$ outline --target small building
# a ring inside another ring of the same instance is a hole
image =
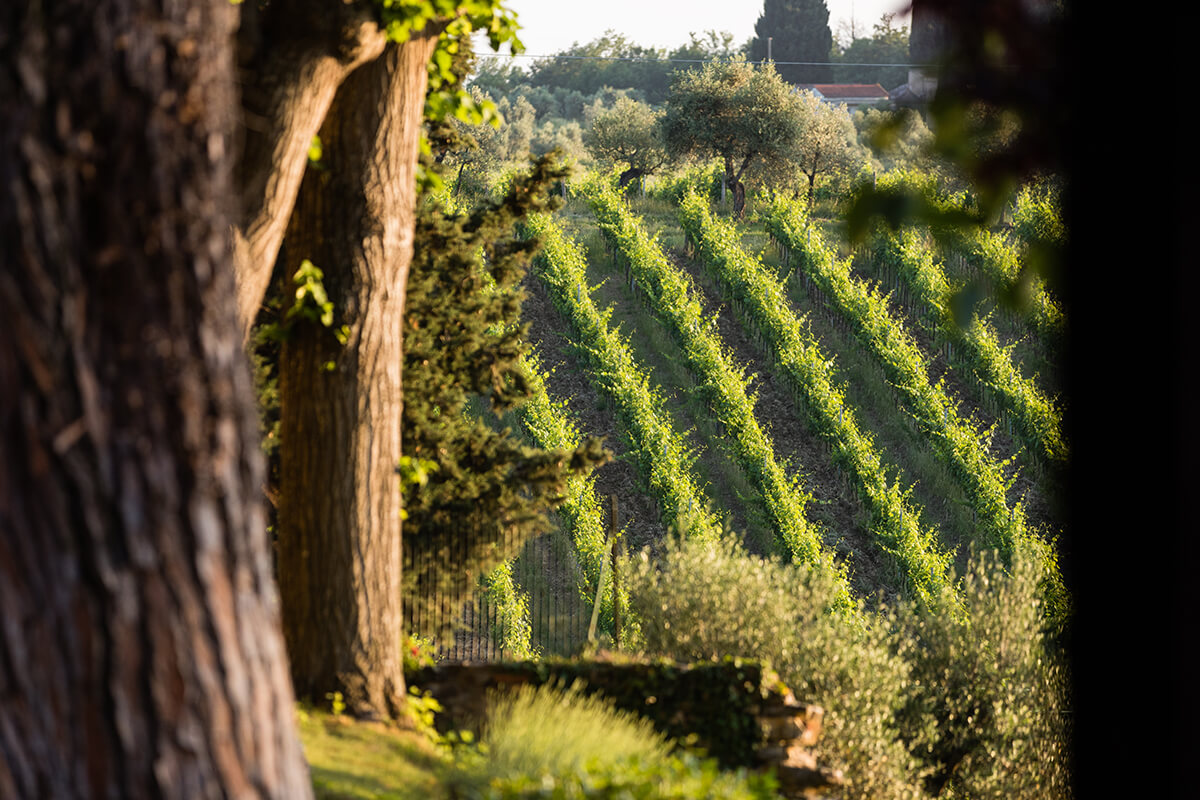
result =
[[[925,109],[936,92],[937,84],[937,76],[935,71],[931,68],[911,67],[908,72],[908,82],[890,92],[893,107],[902,108]]]
[[[846,106],[848,111],[852,113],[860,108],[869,107],[875,107],[882,103],[888,103],[890,98],[889,92],[876,82],[875,84],[805,84],[798,88],[811,91],[823,102]]]

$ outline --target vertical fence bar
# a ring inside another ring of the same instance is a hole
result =
[[[554,635],[553,639],[560,655],[561,651],[561,599],[558,594],[556,582],[551,581],[551,596],[553,605],[552,620],[554,624]],[[559,546],[558,537],[552,534],[547,534],[551,536],[550,542],[551,546],[551,567],[550,572],[552,576],[557,574],[559,566]]]
[[[548,614],[545,577],[546,575],[546,567],[543,553],[539,549],[538,556],[538,563],[542,584],[539,588],[539,614],[540,618],[539,629],[539,636],[545,648],[548,650],[548,631],[547,618]],[[546,626],[545,630],[541,630],[541,626]]]

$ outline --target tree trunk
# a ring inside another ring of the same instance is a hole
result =
[[[734,200],[733,209],[734,217],[739,220],[744,218],[745,200],[745,187],[740,179],[750,164],[754,156],[752,152],[743,157],[741,164],[733,178],[733,184]],[[728,169],[732,169],[732,163],[730,160]]]
[[[402,323],[406,281],[413,248],[416,161],[428,62],[437,40],[435,31],[387,49],[382,57],[353,73],[340,88],[322,128],[326,169],[305,176],[285,246],[290,271],[305,257],[325,271],[325,287],[334,306],[334,329],[347,326],[346,344],[340,344],[332,331],[314,323],[295,326],[284,344],[280,370],[281,422],[281,503],[279,511],[279,569],[285,628],[298,695],[321,699],[328,692],[343,692],[349,709],[361,716],[396,715],[403,703],[401,587],[401,494],[396,470],[401,454]]]
[[[295,0],[289,3],[271,3],[264,9],[261,23],[242,27],[243,65],[241,72],[244,131],[244,146],[237,177],[242,212],[233,233],[239,322],[245,340],[260,309],[308,161],[308,150],[341,83],[359,66],[377,58],[383,51],[387,36],[375,21],[376,10],[367,2],[330,2],[326,0]],[[244,3],[246,22],[255,19],[254,3]]]
[[[0,100],[6,116],[0,143],[0,415],[0,798],[311,797],[311,785],[298,741],[260,492],[262,464],[250,379],[236,322],[228,227],[232,202],[233,12],[227,0],[162,5],[149,1],[7,3],[0,12]]]
[[[645,173],[641,168],[635,167],[632,167],[622,172],[619,177],[618,184],[620,191],[623,193],[629,184],[636,180],[643,178]]]

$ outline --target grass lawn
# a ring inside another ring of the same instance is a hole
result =
[[[446,769],[446,760],[424,734],[381,724],[356,722],[345,716],[337,717],[329,713],[302,707],[297,712],[302,743],[309,764],[316,797],[320,800],[424,800],[443,795],[441,779]]]

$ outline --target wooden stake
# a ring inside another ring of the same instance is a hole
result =
[[[617,497],[614,493],[610,498],[611,504],[610,527],[610,534],[612,541],[611,555],[612,583],[613,635],[614,649],[620,649],[620,612],[618,599],[619,595],[619,584],[618,553],[620,545],[618,538],[618,529],[617,525],[618,505]]]

